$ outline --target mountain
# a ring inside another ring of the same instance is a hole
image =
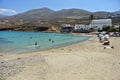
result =
[[[87,26],[90,22],[89,17],[90,15],[94,15],[96,19],[97,18],[112,18],[113,20],[113,24],[120,24],[120,11],[112,12],[98,11],[100,12],[91,12],[86,10],[80,9],[74,9],[76,8],[70,9],[63,9],[58,11],[54,11],[48,8],[42,8],[38,9],[35,9],[27,11],[23,13],[11,16],[6,16],[8,17],[1,15],[0,16],[0,21],[1,19],[0,26],[1,30],[30,30],[30,31],[43,30],[43,31],[47,29],[52,31],[55,27],[59,32],[59,26],[64,23],[69,23],[74,25],[75,24],[87,24]]]
[[[5,19],[9,19],[12,20],[10,19],[15,20],[20,20],[18,19],[29,20],[27,21],[31,20],[29,21],[34,20],[47,19],[49,15],[49,14],[54,13],[54,11],[50,9],[46,8],[39,8],[41,9],[36,9],[30,10],[26,12],[19,14],[8,17]]]
[[[119,17],[120,19],[120,11],[115,11],[117,12],[113,12],[113,17]]]
[[[0,13],[0,18],[8,17],[5,15],[1,15]]]
[[[102,11],[97,11],[99,12],[94,12],[93,15],[98,18],[107,18],[113,13]]]
[[[57,11],[54,11],[50,9],[46,8],[42,8],[38,9],[34,9],[20,14],[14,15],[10,17],[6,17],[5,19],[12,20],[18,20],[22,19],[28,21],[33,21],[45,19],[49,19],[60,18],[80,18],[88,15],[92,13],[90,12],[85,10],[79,9],[65,9]]]
[[[74,9],[76,8],[70,9],[63,9],[58,11],[54,11],[48,8],[39,8],[41,9],[36,9],[30,10],[26,12],[19,14],[8,17],[3,18],[5,21],[6,19],[9,20],[18,21],[16,20],[29,21],[27,22],[32,21],[45,20],[54,19],[63,18],[76,19],[80,19],[84,18],[83,19],[87,18],[87,20],[92,13],[96,18],[107,18],[111,16],[113,17],[117,17],[119,16],[118,13],[120,13],[120,11],[114,12],[107,12],[103,11],[95,12],[91,12],[86,10],[80,9]]]
[[[117,11],[113,13],[120,14],[120,11]]]
[[[54,13],[50,15],[54,18],[77,18],[75,17],[79,18],[78,17],[80,18],[88,15],[92,13],[90,12],[85,10],[79,9],[62,9],[64,10],[57,11]]]

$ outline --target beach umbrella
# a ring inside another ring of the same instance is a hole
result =
[[[104,35],[103,34],[99,34],[99,37],[103,37]]]

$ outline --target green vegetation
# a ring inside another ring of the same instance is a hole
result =
[[[89,17],[89,20],[93,20],[95,17],[92,13]]]
[[[6,80],[4,78],[0,78],[0,80]]]
[[[105,26],[101,29],[98,29],[98,32],[106,31],[113,32],[119,31],[113,26]]]

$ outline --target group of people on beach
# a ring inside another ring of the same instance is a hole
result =
[[[110,33],[108,32],[104,32],[106,33],[98,33],[97,37],[99,38],[99,42],[103,44],[104,45],[104,49],[108,48],[112,48],[113,50],[114,47],[110,45],[110,39],[109,41],[110,35]]]

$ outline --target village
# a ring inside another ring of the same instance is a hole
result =
[[[0,31],[7,31],[5,30],[10,31],[37,31],[50,32],[54,32],[69,33],[83,33],[98,32],[106,31],[113,32],[118,32],[116,33],[120,32],[120,25],[117,21],[117,23],[115,23],[114,19],[106,18],[105,20],[104,18],[102,19],[103,18],[99,19],[85,20],[84,19],[80,20],[81,19],[74,20],[76,19],[65,19],[51,20],[47,21],[41,20],[34,22],[26,22],[22,20],[11,21],[9,20],[0,21]]]
[[[61,27],[61,31],[62,33],[66,33],[77,32],[82,33],[95,32],[101,32],[103,28],[110,27],[108,28],[112,27],[113,28],[112,32],[119,31],[120,27],[120,25],[113,25],[112,23],[112,19],[94,19],[93,21],[92,19],[89,25],[81,24],[77,24],[73,25],[69,24],[62,24]],[[109,29],[108,30],[109,32]]]

